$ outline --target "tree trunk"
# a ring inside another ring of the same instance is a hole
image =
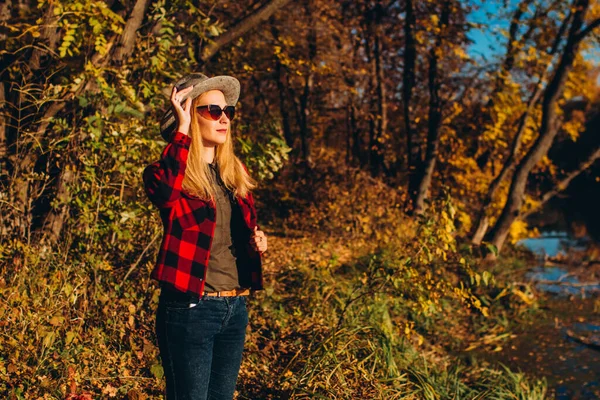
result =
[[[122,34],[119,39],[119,45],[115,51],[113,57],[113,59],[117,65],[121,65],[124,59],[128,57],[132,54],[135,44],[137,32],[141,25],[148,6],[150,4],[150,0],[137,0],[126,24]]]
[[[6,134],[7,132],[7,119],[5,116],[5,107],[6,103],[5,94],[5,87],[4,82],[0,81],[0,191],[4,193],[8,193],[8,176],[9,178],[8,169],[8,146]],[[8,225],[7,216],[4,212],[0,217],[0,237],[7,237],[9,227]]]
[[[405,39],[404,58],[403,81],[402,93],[403,103],[403,112],[405,132],[407,139],[407,147],[406,152],[408,156],[409,185],[408,189],[409,195],[407,200],[413,202],[417,191],[415,176],[418,168],[421,162],[421,150],[420,135],[412,129],[411,121],[412,117],[410,108],[413,89],[415,84],[416,45],[414,35],[415,18],[412,0],[406,0],[406,17],[404,27]]]
[[[370,166],[372,175],[375,176],[379,174],[383,161],[383,156],[382,141],[385,136],[387,128],[387,104],[383,70],[381,56],[381,35],[380,30],[377,26],[374,41],[374,71],[376,94],[375,98],[377,103],[376,110],[377,110],[370,142],[369,153],[370,151]]]
[[[54,8],[53,3],[50,3],[44,16],[43,26],[40,37],[42,42],[48,45],[47,50],[44,47],[36,46],[33,51],[29,61],[30,70],[28,78],[32,77],[37,73],[40,68],[43,56],[49,52],[55,50],[57,46],[59,38],[59,32],[56,27],[57,18],[54,14]],[[28,82],[29,78],[24,81]]]
[[[55,243],[59,238],[67,218],[71,195],[70,188],[76,178],[76,174],[72,171],[63,169],[60,173],[56,183],[56,194],[59,204],[58,209],[51,209],[45,217],[41,232],[42,237],[51,243]],[[115,62],[118,66],[124,60],[130,57],[135,47],[135,40],[137,32],[141,26],[150,0],[137,0],[132,11],[121,36],[115,39],[119,44],[112,57],[106,57],[102,59],[95,54],[92,58],[100,63]],[[65,106],[66,102],[54,103],[49,110],[53,110],[56,113]],[[80,91],[97,90],[94,86],[89,85],[89,81],[80,85]],[[50,118],[44,118],[45,122],[41,124],[39,129],[45,129]]]
[[[282,119],[282,124],[284,136],[286,143],[293,151],[294,149],[294,140],[291,129],[290,122],[290,116],[286,104],[285,105],[286,91],[285,86],[283,80],[282,67],[281,62],[277,58],[275,67],[276,81],[279,93],[279,106]]]
[[[483,201],[481,209],[477,219],[476,227],[471,240],[474,245],[479,245],[482,241],[489,225],[489,212],[495,195],[501,184],[508,176],[515,166],[517,161],[517,157],[520,151],[523,137],[529,115],[532,110],[537,103],[542,92],[541,85],[542,79],[540,79],[535,91],[530,99],[526,110],[520,118],[518,129],[513,141],[509,155],[500,172],[490,185]]]
[[[441,104],[439,93],[441,84],[440,81],[438,67],[438,56],[436,51],[443,48],[443,41],[446,28],[449,22],[450,6],[450,1],[446,0],[443,5],[442,13],[439,24],[440,31],[435,44],[430,50],[429,57],[429,107],[428,132],[426,156],[418,175],[417,194],[415,199],[414,212],[420,215],[424,210],[424,203],[430,187],[438,153],[442,117]]]
[[[346,92],[348,100],[348,119],[349,128],[348,130],[350,146],[350,163],[358,164],[361,168],[365,166],[362,144],[361,129],[358,125],[357,120],[358,108],[357,104],[360,100],[357,95],[356,76],[352,66],[357,62],[358,57],[362,57],[360,50],[362,46],[361,41],[354,39],[352,46],[352,57],[350,65],[341,60],[342,68],[342,72],[349,70],[353,71],[344,75],[344,80],[346,84]]]
[[[504,91],[509,76],[514,66],[517,51],[521,47],[534,30],[530,29],[519,39],[516,37],[522,24],[521,19],[533,0],[522,0],[517,7],[511,19],[509,30],[509,35],[506,46],[506,51],[502,65],[494,83],[492,91],[484,108],[481,124],[482,129],[479,134],[474,153],[475,155],[479,150],[480,141],[485,129],[493,120],[492,112],[497,96]],[[486,166],[491,153],[487,152],[482,156],[477,158],[477,162],[482,170]]]
[[[286,81],[284,75],[284,67],[281,63],[279,57],[275,57],[275,79],[279,93],[279,107],[282,120],[282,124],[284,136],[286,143],[292,150],[292,154],[296,154],[295,142],[290,122],[291,117],[286,104],[285,100],[287,96],[286,94],[288,91],[286,87]],[[271,26],[271,31],[273,38],[276,42],[279,42],[279,31],[275,26]],[[288,70],[285,70],[285,74],[287,74]]]
[[[497,222],[490,233],[490,242],[500,251],[506,239],[511,225],[519,216],[525,193],[527,179],[532,169],[547,153],[558,131],[558,124],[556,112],[556,102],[563,92],[567,76],[572,67],[573,62],[577,53],[580,41],[578,37],[585,18],[585,14],[589,6],[589,0],[577,0],[575,4],[575,12],[563,54],[552,79],[547,86],[544,96],[542,107],[542,120],[538,138],[518,166],[512,181],[507,201]]]
[[[34,134],[30,127],[37,122],[36,117],[39,106],[31,103],[27,88],[44,84],[43,66],[44,56],[49,52],[55,51],[58,43],[58,33],[56,29],[56,22],[57,16],[54,15],[54,6],[50,4],[44,14],[39,40],[44,46],[39,45],[34,47],[27,61],[27,73],[19,78],[20,84],[8,81],[8,102],[11,106],[6,109],[10,111],[8,121],[4,126],[6,156],[3,159],[7,174],[9,174],[8,192],[14,206],[12,222],[8,231],[29,240],[32,217],[31,212],[31,206],[34,200],[29,198],[32,181],[28,175],[32,172],[37,159],[37,155],[32,147],[41,141],[46,132],[38,128]],[[5,8],[2,12],[2,19],[8,14]],[[26,90],[19,91],[13,90],[18,86]]]
[[[517,36],[519,30],[522,26],[521,19],[523,15],[534,0],[522,0],[513,15],[509,29],[509,35],[506,46],[506,52],[504,60],[488,102],[485,109],[492,109],[496,95],[504,90],[508,76],[513,69],[516,56],[516,51],[519,51],[514,47],[520,47],[527,38],[525,35],[518,41]],[[487,122],[491,121],[491,116],[489,112],[485,114],[488,120],[483,122]]]
[[[512,143],[510,152],[500,172],[492,182],[482,202],[482,206],[476,220],[475,228],[473,231],[471,242],[476,245],[481,244],[489,226],[489,214],[495,194],[500,187],[502,182],[506,179],[514,168],[517,162],[517,158],[520,151],[523,137],[529,116],[537,104],[543,92],[542,84],[551,68],[547,67],[539,78],[534,90],[528,101],[526,109],[520,118],[518,128]],[[556,36],[549,55],[554,56],[558,49],[563,35],[568,27],[572,17],[571,13],[563,22]]]
[[[76,178],[76,173],[66,166],[60,173],[58,180],[58,184],[56,192],[56,200],[58,204],[55,208],[54,206],[47,215],[43,225],[42,234],[42,242],[48,241],[50,243],[57,243],[60,238],[69,209],[69,205],[71,198],[71,194],[70,189]]]
[[[357,108],[353,101],[350,107],[350,124],[352,128],[352,153],[354,158],[357,159],[360,167],[364,167],[365,163],[365,158],[363,154],[362,148],[361,129],[357,125]]]
[[[307,61],[307,69],[305,73],[304,87],[302,95],[300,99],[300,132],[302,155],[304,160],[309,168],[313,168],[313,162],[310,149],[310,141],[312,137],[312,128],[310,119],[312,91],[313,87],[314,75],[313,71],[315,58],[317,53],[317,32],[314,22],[307,30],[307,42],[308,48]],[[311,0],[306,4],[305,11],[305,15],[309,20],[312,16],[313,9]]]
[[[11,14],[10,10],[12,6],[12,0],[6,0],[1,3],[0,4],[0,22],[3,23],[7,21],[11,18]],[[2,42],[6,39],[7,35],[3,32],[5,31],[0,31],[0,42]]]
[[[310,99],[313,83],[313,78],[312,73],[308,73],[305,77],[305,82],[303,92],[300,101],[300,131],[302,159],[308,163],[306,164],[312,167],[313,162],[312,161],[310,147],[310,139],[312,136],[312,130],[310,124]]]
[[[351,108],[352,106],[350,102],[346,107],[346,134],[345,149],[346,153],[345,158],[345,163],[347,167],[350,166],[352,158],[351,157],[351,133],[352,129],[351,120]]]

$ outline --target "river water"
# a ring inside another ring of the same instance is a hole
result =
[[[542,302],[544,310],[529,325],[523,324],[513,340],[500,352],[494,358],[514,370],[519,370],[546,379],[550,390],[549,397],[561,400],[585,400],[600,399],[600,308],[600,284],[582,279],[581,268],[543,261],[569,252],[585,249],[586,241],[572,239],[562,232],[546,232],[541,238],[524,240],[520,243],[540,256],[540,265],[534,266],[526,273],[525,278],[533,283],[537,290],[547,294]]]

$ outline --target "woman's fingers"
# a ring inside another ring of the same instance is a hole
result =
[[[256,231],[252,233],[252,238],[257,242],[261,241],[266,239],[266,237],[263,231]]]
[[[186,94],[190,92],[193,88],[193,86],[190,86],[186,88],[179,90],[174,85],[172,92],[173,95],[177,95],[177,97],[182,97]]]
[[[267,251],[268,247],[266,243],[260,244],[253,243],[253,249],[258,252],[263,253]]]
[[[191,108],[192,100],[191,98],[187,98],[184,103],[182,108],[181,100],[193,89],[193,85],[180,91],[178,91],[176,87],[174,87],[171,96],[171,102],[177,118],[179,125],[177,129],[183,133],[187,134],[189,130],[189,126],[191,122]]]
[[[256,250],[262,253],[266,251],[268,246],[267,245],[267,239],[263,231],[261,231],[256,228],[252,234],[252,240],[253,238],[252,244],[255,249]]]
[[[190,92],[193,88],[193,86],[184,89],[180,91],[178,91],[176,87],[173,87],[173,90],[171,96],[171,100],[174,106],[177,107],[181,105],[181,102],[185,95]]]
[[[171,97],[172,102],[175,103],[181,104],[185,95],[189,92],[186,88],[182,91],[177,91],[177,89],[175,87]]]

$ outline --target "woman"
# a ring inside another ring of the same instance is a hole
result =
[[[231,125],[241,86],[235,78],[227,76],[209,78],[201,74],[190,74],[176,83],[170,98],[172,106],[161,122],[161,134],[168,143],[159,160],[144,170],[144,185],[148,197],[159,209],[165,232],[152,277],[160,281],[161,293],[156,318],[156,332],[166,380],[167,400],[192,399],[232,399],[241,362],[247,323],[246,299],[251,290],[262,289],[261,254],[267,250],[267,239],[257,226],[253,197],[250,192],[255,186],[246,169],[233,152]]]

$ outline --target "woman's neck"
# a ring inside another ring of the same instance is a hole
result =
[[[214,161],[215,153],[215,147],[209,147],[205,146],[202,150],[202,157],[204,161],[210,164]]]

